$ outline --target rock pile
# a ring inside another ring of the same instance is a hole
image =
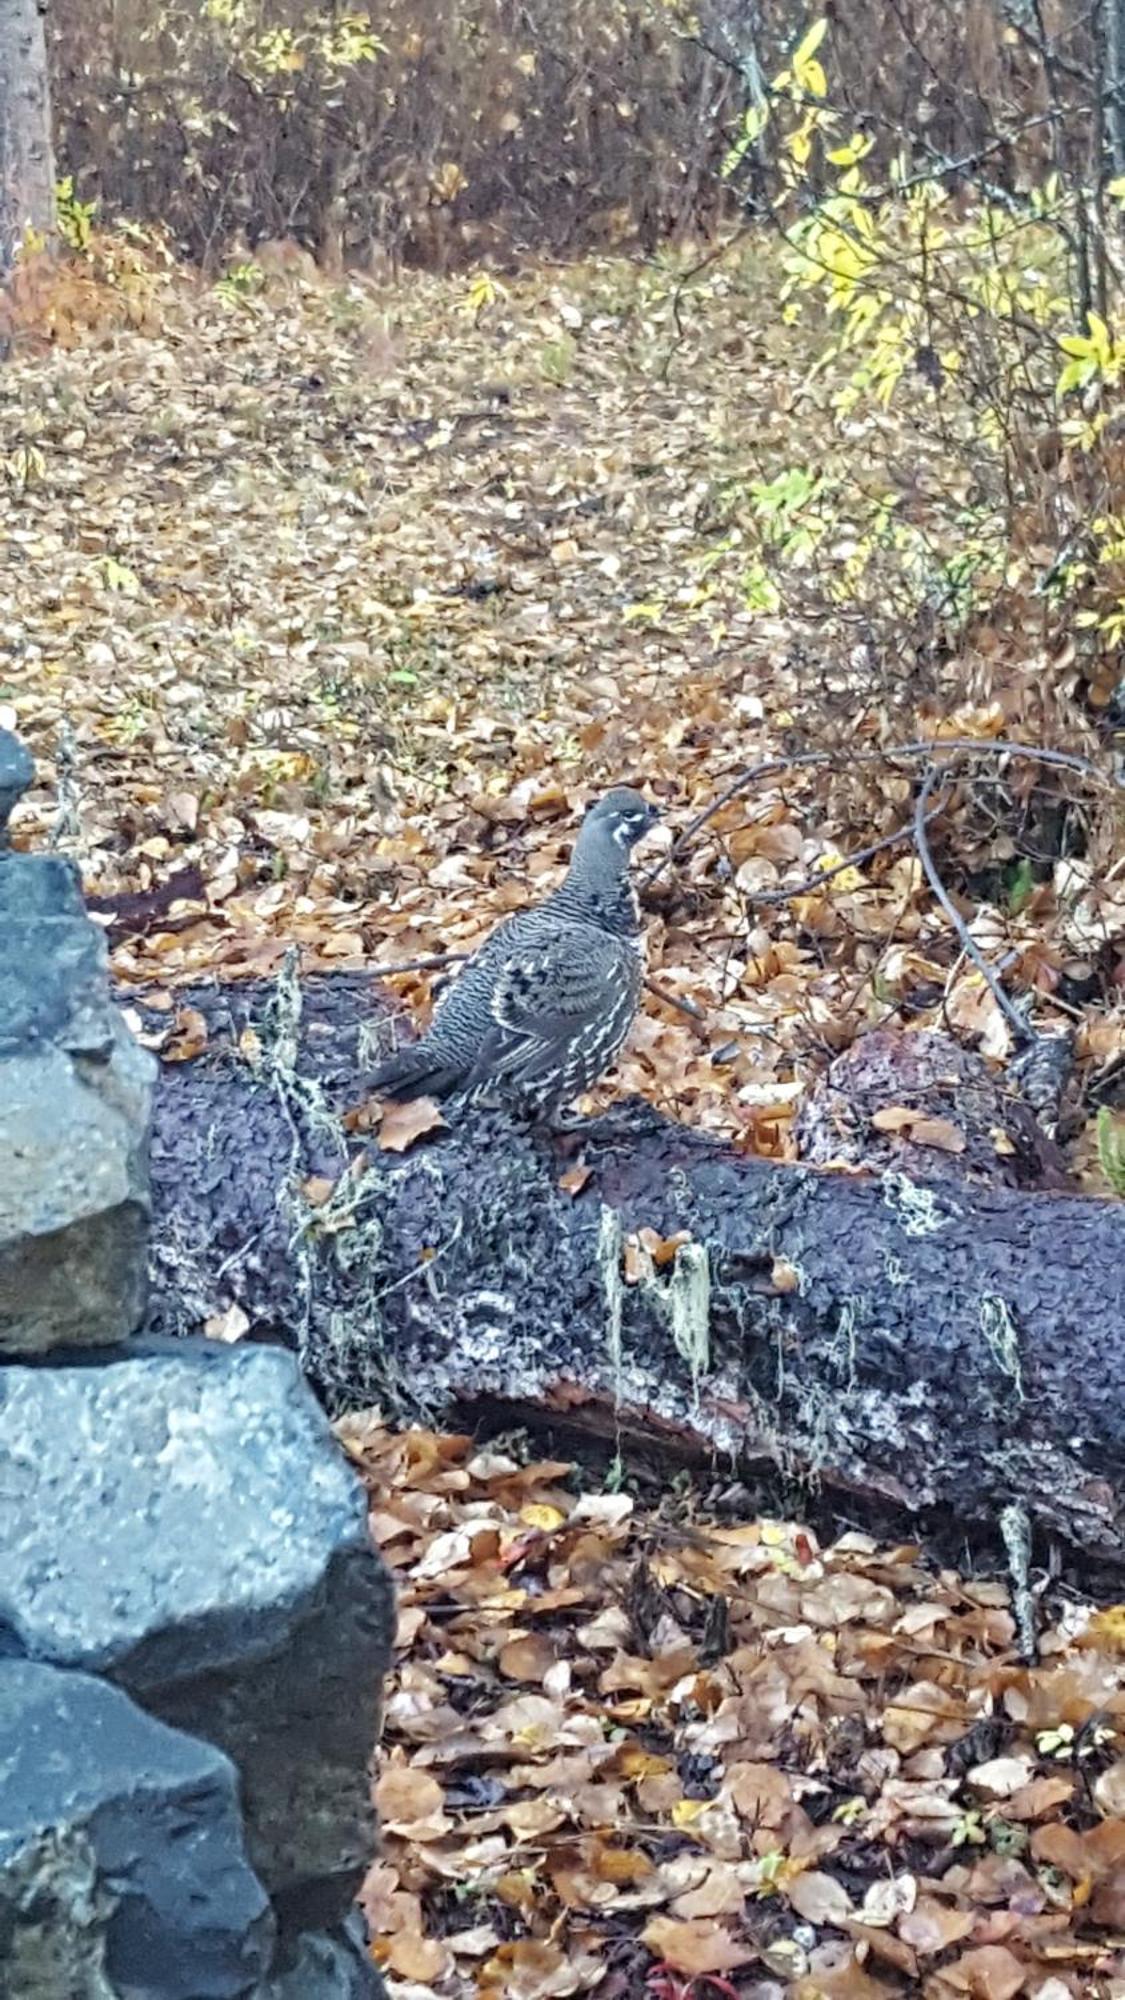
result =
[[[135,1338],[144,1313],[149,1209],[147,1150],[155,1069],[110,1002],[103,939],[89,920],[70,864],[12,850],[7,817],[33,775],[23,746],[0,731],[0,1772],[0,2000],[364,2000],[381,1992],[351,1905],[373,1838],[368,1768],[393,1627],[391,1583],[367,1536],[364,1498],[292,1356],[272,1347]]]

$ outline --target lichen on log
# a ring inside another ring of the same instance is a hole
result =
[[[196,1328],[238,1306],[249,1336],[296,1345],[311,1379],[334,1410],[376,1401],[435,1422],[496,1411],[644,1445],[674,1459],[771,1468],[890,1510],[920,1529],[937,1516],[993,1524],[1009,1504],[1101,1561],[1120,1562],[1125,1480],[1125,1386],[1116,1359],[1125,1322],[1125,1205],[1073,1195],[918,1178],[902,1170],[834,1172],[749,1158],[636,1104],[625,1105],[565,1139],[543,1137],[480,1114],[392,1156],[349,1134],[342,1117],[361,1101],[371,1021],[387,1008],[375,981],[331,974],[305,981],[279,1041],[276,989],[260,983],[193,991],[183,998],[209,1022],[209,1048],[193,1061],[163,1066],[152,1160],[156,1207],[153,1324],[160,1330]],[[645,1228],[687,1242],[664,1266],[634,1255],[626,1274],[618,1245]],[[577,1193],[561,1184],[579,1149],[589,1174]]]

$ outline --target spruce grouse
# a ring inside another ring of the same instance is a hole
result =
[[[659,815],[634,789],[614,788],[586,813],[564,882],[540,904],[510,916],[492,931],[441,999],[429,1030],[418,1042],[383,1061],[370,1080],[375,1093],[400,1101],[424,1096],[500,1106],[536,1122],[546,1122],[602,1075],[619,1053],[635,1016],[643,979],[644,945],[638,902],[629,875],[629,852]]]

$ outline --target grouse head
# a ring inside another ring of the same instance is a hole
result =
[[[637,791],[628,787],[617,787],[610,790],[587,811],[579,837],[579,845],[599,844],[608,839],[622,852],[627,852],[660,818],[659,812]]]

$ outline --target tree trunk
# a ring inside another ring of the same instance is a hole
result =
[[[1102,0],[1102,34],[1104,53],[1102,82],[1105,94],[1106,118],[1110,153],[1114,175],[1119,177],[1125,175],[1125,0]]]
[[[0,279],[7,275],[28,230],[50,238],[55,224],[55,180],[48,71],[43,7],[35,0],[0,0]]]
[[[993,1525],[1010,1501],[1087,1554],[1118,1564],[1125,1521],[1125,1203],[875,1173],[824,1172],[742,1156],[642,1108],[628,1107],[561,1141],[526,1135],[482,1116],[390,1155],[338,1120],[364,1098],[365,1033],[381,1006],[373,982],[338,974],[274,990],[257,984],[178,995],[209,1022],[207,1052],[165,1067],[157,1095],[152,1329],[288,1340],[334,1408],[373,1402],[431,1421],[546,1421],[657,1454],[662,1464],[719,1459],[732,1469],[779,1468],[860,1512],[929,1533]],[[168,1016],[137,1009],[147,1027],[168,1034]],[[366,1143],[365,1171],[347,1162]]]

